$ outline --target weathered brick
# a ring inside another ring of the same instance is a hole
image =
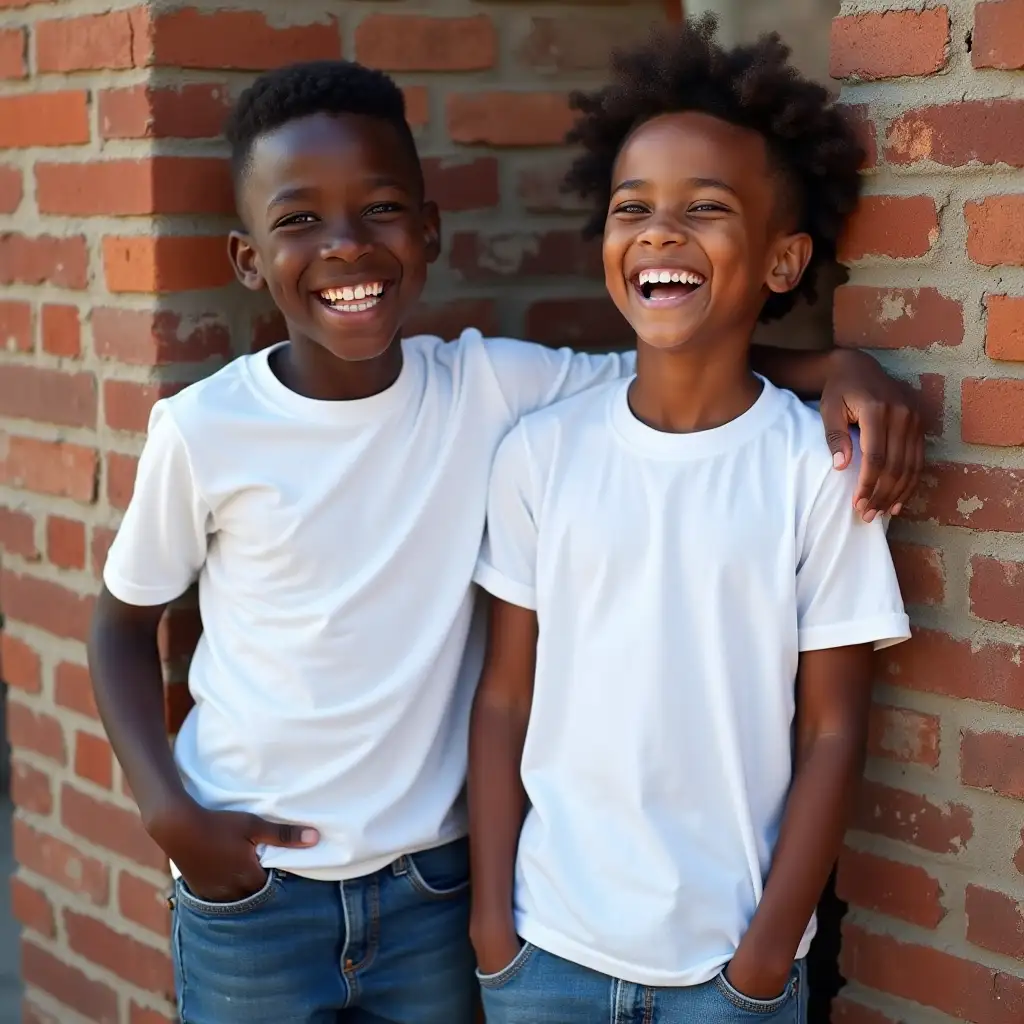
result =
[[[5,682],[10,686],[32,694],[38,694],[42,688],[41,660],[38,652],[28,644],[6,632],[1,632],[0,637],[0,664]]]
[[[961,736],[961,781],[968,786],[992,791],[1002,796],[1024,800],[1024,735],[1013,735],[997,732],[964,731]]]
[[[964,211],[968,229],[967,250],[970,259],[979,265],[991,267],[1005,265],[1024,266],[1024,195],[1007,195],[1003,196],[991,196],[982,200],[967,203]]]
[[[108,500],[115,509],[123,510],[127,507],[133,492],[138,463],[137,458],[110,451],[106,458],[106,491]]]
[[[0,437],[0,484],[57,497],[66,497],[81,502],[93,502],[96,493],[97,455],[96,450],[68,443],[43,441],[38,439],[11,435]]]
[[[15,751],[26,750],[62,765],[66,763],[67,756],[63,730],[60,720],[51,715],[37,711],[17,701],[9,701],[6,712],[8,741]],[[15,618],[16,601],[11,600],[9,614]]]
[[[73,765],[76,776],[103,788],[113,789],[113,755],[110,745],[106,739],[89,733],[78,731],[75,736]]]
[[[839,261],[845,263],[855,262],[870,256],[898,259],[911,259],[927,255],[939,237],[938,217],[934,200],[926,196],[873,196],[863,198],[856,212],[847,225],[839,246]]]
[[[967,884],[965,911],[967,919],[966,938],[974,945],[1024,962],[1024,903],[1012,896],[973,884]]]
[[[23,940],[21,950],[21,971],[24,982],[45,992],[67,1007],[73,1007],[77,1013],[102,1024],[115,1024],[118,1018],[118,996],[114,988],[104,982],[94,980],[77,968],[63,962],[59,958],[27,940]]]
[[[885,157],[890,164],[903,165],[927,161],[950,167],[960,167],[975,162],[985,165],[1004,163],[1016,167],[1024,167],[1024,135],[1018,130],[1024,116],[1024,101],[1002,100],[963,101],[909,111],[893,121],[887,132]]]
[[[940,549],[918,544],[894,542],[890,546],[904,601],[908,604],[939,605],[944,604],[946,583],[943,554]]]
[[[11,300],[4,301],[0,300],[0,348],[12,352],[31,352],[33,347],[32,338],[32,306],[27,302]]]
[[[439,205],[443,212],[456,212],[494,208],[499,204],[499,185],[498,162],[494,157],[484,157],[472,160],[437,158],[428,158],[423,161],[423,167],[427,196]]]
[[[903,512],[905,516],[918,521],[929,521],[968,528],[1020,533],[1024,528],[1024,471],[964,463],[935,463],[926,465],[917,491]]]
[[[656,22],[641,14],[625,22],[621,17],[591,13],[586,16],[571,14],[553,17],[531,17],[529,32],[516,50],[516,56],[522,64],[538,71],[556,73],[608,70],[609,56],[614,49],[639,44],[646,39]]]
[[[153,870],[163,870],[167,866],[165,857],[145,832],[137,815],[120,807],[94,798],[69,785],[64,785],[61,796],[62,823],[74,834],[99,847],[114,852]]]
[[[915,763],[934,768],[939,762],[941,726],[938,716],[886,705],[874,705],[871,710],[868,747],[868,755],[906,763]]]
[[[986,296],[987,323],[985,345],[985,352],[988,357],[995,360],[1024,361],[1024,298],[995,294]]]
[[[972,614],[982,619],[1024,627],[1024,563],[976,555],[971,560],[970,602]]]
[[[47,773],[19,760],[14,760],[10,766],[10,797],[16,807],[35,815],[46,817],[52,813],[54,800],[51,778]]]
[[[171,929],[171,917],[167,903],[167,886],[157,886],[128,872],[124,871],[120,874],[118,888],[118,909],[125,919],[134,922],[164,938],[169,938]]]
[[[202,236],[142,235],[124,237],[104,237],[103,242],[104,274],[108,290],[115,293],[167,293],[220,288],[236,280],[227,256],[226,241],[219,235]]]
[[[935,929],[947,913],[941,903],[942,889],[938,880],[921,867],[895,861],[872,854],[847,848],[843,850],[839,860],[836,889],[839,897],[846,902],[896,918],[924,928]]]
[[[86,560],[86,528],[83,522],[59,516],[49,516],[46,526],[46,551],[49,561],[60,568],[75,570],[84,568]]]
[[[961,437],[966,442],[1004,447],[1024,444],[1024,380],[967,378],[963,381],[961,397]]]
[[[0,164],[0,214],[9,214],[17,211],[23,198],[23,180],[21,171],[17,168],[4,164]]]
[[[972,62],[975,68],[1018,69],[1024,68],[1024,0],[997,0],[993,2],[977,3],[974,8],[974,27],[972,43]]]
[[[515,233],[487,234],[468,232],[457,232],[451,237],[449,249],[449,264],[461,279],[472,282],[485,282],[507,277],[580,276],[595,278],[603,273],[600,248],[597,244],[583,240],[578,231],[554,231],[536,233]]]
[[[104,906],[109,902],[110,886],[110,870],[102,861],[83,853],[75,847],[45,832],[34,828],[18,818],[14,825],[14,853],[19,864],[64,889],[82,897],[97,906]]]
[[[80,290],[86,288],[88,272],[88,250],[84,236],[55,237],[50,235],[28,236],[17,233],[2,233],[0,237],[0,285],[20,284],[37,285],[49,283],[62,288]]]
[[[57,706],[95,720],[99,718],[95,702],[91,681],[86,667],[67,662],[61,662],[55,670],[54,679],[55,702]]]
[[[39,146],[49,147],[84,144],[89,141],[90,134],[86,91],[54,91],[0,97],[0,149],[12,149]]]
[[[36,66],[40,72],[70,72],[109,69],[126,69],[145,65],[149,56],[149,39],[147,14],[144,6],[98,14],[38,21],[34,33]]]
[[[372,15],[360,22],[355,31],[355,57],[361,63],[391,72],[434,71],[464,71],[485,70],[494,66],[497,56],[497,36],[491,19],[485,15],[462,17],[436,17],[380,13]]]
[[[152,384],[141,384],[129,381],[117,380],[106,380],[104,384],[104,416],[106,424],[114,430],[142,433],[146,431],[152,406],[158,399],[172,395],[181,389],[182,385],[170,382],[163,382]]]
[[[186,315],[163,309],[135,310],[101,307],[93,310],[91,316],[92,329],[96,353],[101,359],[142,366],[161,366],[180,363],[200,363],[213,359],[226,359],[231,353],[230,336],[226,322],[220,314]]]
[[[11,907],[15,918],[23,927],[47,938],[54,938],[56,934],[56,922],[53,906],[47,895],[20,878],[12,877],[10,881]]]
[[[39,554],[35,539],[35,519],[28,513],[0,505],[0,551],[31,560],[38,560]]]
[[[482,92],[452,93],[446,97],[446,113],[449,137],[456,143],[491,145],[501,147],[516,146],[520,147],[562,144],[574,118],[564,94],[545,92]]]
[[[847,284],[839,287],[834,294],[833,317],[836,345],[849,348],[892,349],[908,348],[925,350],[934,346],[954,347],[963,343],[964,333],[963,311],[959,302],[943,295],[935,288],[906,289],[869,287],[862,285]]]
[[[4,589],[5,613],[9,618],[37,627],[55,636],[82,641],[86,640],[94,602],[94,597],[80,594],[52,581],[4,570],[1,578]]]
[[[0,79],[21,79],[27,76],[27,66],[25,61],[26,39],[26,32],[22,27],[0,29]]]
[[[873,80],[932,74],[944,68],[947,62],[949,39],[949,15],[945,6],[921,11],[893,11],[859,14],[836,18],[832,23],[830,74],[835,79]]]
[[[95,378],[91,373],[79,372],[72,373],[23,365],[6,365],[0,375],[0,415],[72,427],[92,427],[96,425],[98,404]]]
[[[974,834],[973,817],[970,807],[960,804],[941,804],[919,794],[866,780],[862,786],[854,821],[854,828],[888,837],[935,853],[956,853],[968,843]]]
[[[55,356],[76,359],[81,355],[81,333],[78,307],[67,305],[45,304],[42,309],[41,324],[41,338],[43,351]]]
[[[231,107],[231,97],[227,86],[219,83],[188,83],[177,86],[159,87],[141,85],[103,90],[98,95],[99,125],[101,136],[106,139],[181,138],[196,139],[215,138],[219,136]]]

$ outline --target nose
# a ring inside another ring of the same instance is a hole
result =
[[[355,262],[370,251],[371,245],[361,222],[351,223],[346,221],[329,224],[322,240],[320,250],[321,259],[336,259],[351,263]]]
[[[677,220],[666,213],[651,217],[646,221],[638,239],[639,243],[653,248],[660,248],[685,245],[687,241],[685,232]]]

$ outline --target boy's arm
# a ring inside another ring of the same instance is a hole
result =
[[[872,644],[808,652],[800,656],[797,689],[797,724],[795,773],[771,867],[759,907],[725,975],[733,988],[754,999],[774,999],[784,991],[799,945],[836,860],[863,768],[871,690]]]
[[[470,735],[468,792],[469,802],[471,867],[473,880],[470,934],[481,973],[497,973],[514,960],[520,948],[513,917],[513,881],[518,842],[526,808],[526,795],[521,781],[520,768],[532,701],[537,633],[536,612],[494,598],[491,605],[487,655],[481,681],[474,701]]]

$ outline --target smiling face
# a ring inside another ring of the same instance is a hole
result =
[[[421,175],[410,143],[390,122],[365,116],[318,114],[288,122],[256,140],[239,192],[240,209],[247,231],[232,233],[230,254],[241,283],[254,290],[266,287],[287,322],[292,343],[308,339],[344,361],[375,359],[388,349],[423,290],[428,266],[439,253],[439,224],[436,206],[423,200]]]
[[[769,291],[788,291],[797,285],[811,255],[811,238],[791,231],[792,214],[785,209],[783,181],[770,162],[765,140],[757,133],[704,114],[688,112],[659,116],[639,126],[624,143],[615,162],[603,247],[606,286],[615,303],[644,344],[663,350],[723,341],[727,337],[748,341]]]

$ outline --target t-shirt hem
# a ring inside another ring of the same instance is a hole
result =
[[[531,610],[536,610],[536,593],[534,589],[512,581],[488,564],[479,561],[474,574],[474,582],[480,586],[489,593],[503,601]]]
[[[871,643],[877,651],[903,642],[911,638],[909,617],[905,614],[893,614],[854,622],[800,629],[798,633],[798,648],[801,653]]]
[[[142,586],[128,582],[106,567],[103,574],[103,581],[108,591],[117,599],[123,603],[138,607],[150,607],[171,602],[186,592],[190,584],[178,587],[165,587]]]

